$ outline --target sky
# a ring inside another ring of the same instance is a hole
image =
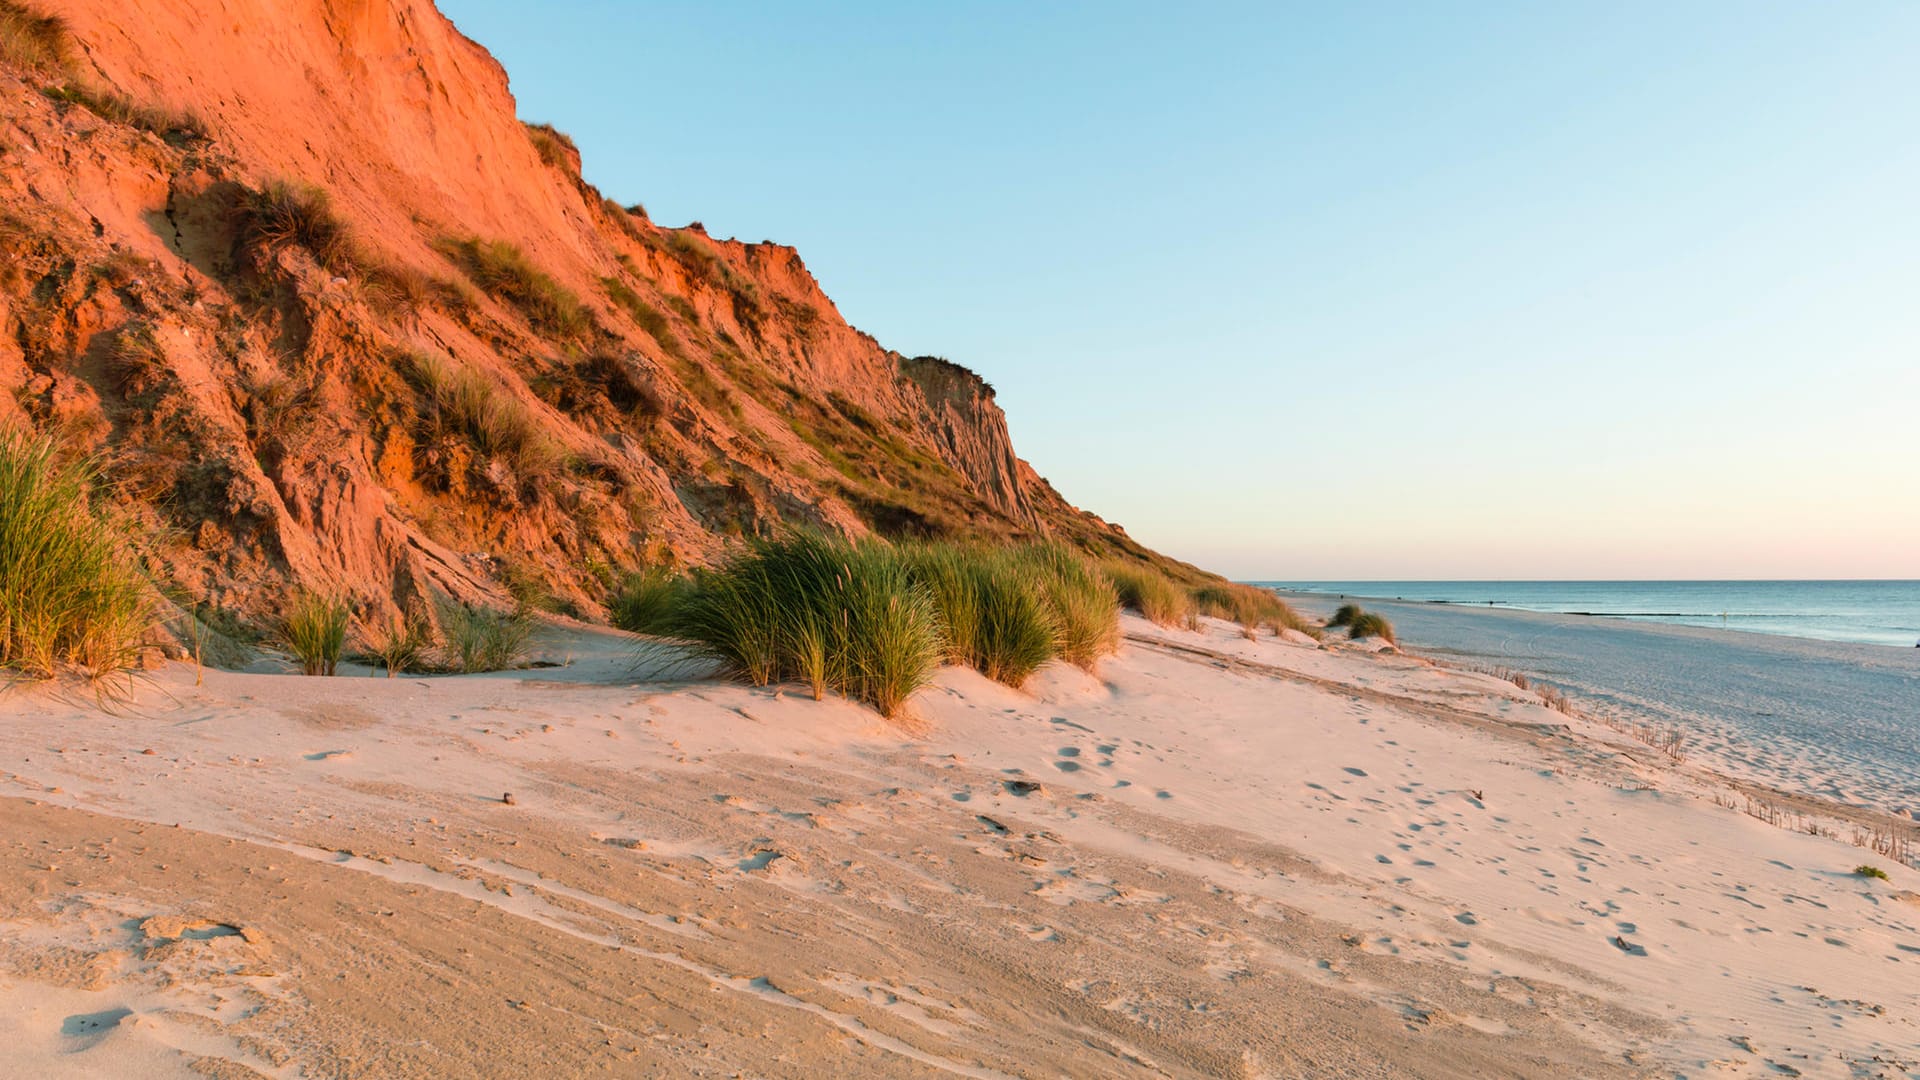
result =
[[[506,65],[523,119],[552,123],[577,139],[587,180],[669,226],[699,219],[714,236],[792,243],[849,321],[904,354],[939,354],[977,370],[996,387],[1019,452],[1065,494],[1152,547],[1242,580],[1920,577],[1920,4],[1723,2],[1247,4],[759,4],[440,0],[444,12]]]

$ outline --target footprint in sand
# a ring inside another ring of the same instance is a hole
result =
[[[748,858],[740,861],[737,865],[742,872],[752,872],[765,870],[774,861],[784,857],[780,852],[768,850],[761,850]]]
[[[1343,767],[1343,771],[1355,777],[1367,777],[1369,774],[1363,770],[1356,767]]]
[[[353,753],[349,750],[334,750],[310,752],[303,755],[304,760],[315,762],[349,758]]]
[[[1077,747],[1071,746],[1061,747],[1057,752],[1060,757],[1071,758],[1077,757],[1081,754],[1081,750]]]
[[[65,1018],[60,1029],[61,1034],[74,1041],[68,1048],[75,1050],[88,1049],[102,1040],[125,1020],[134,1015],[130,1008],[120,1007],[87,1014],[74,1014]]]
[[[1477,925],[1477,918],[1470,912],[1462,912],[1454,915],[1454,920],[1463,925],[1472,926]]]
[[[1070,760],[1058,760],[1053,763],[1055,768],[1061,771],[1070,773],[1081,770],[1082,766],[1077,762]]]

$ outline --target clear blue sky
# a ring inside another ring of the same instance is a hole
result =
[[[1859,3],[881,4],[833,5],[442,0],[443,11],[506,64],[524,118],[552,122],[578,139],[588,180],[669,225],[699,219],[716,235],[794,243],[849,320],[903,353],[937,353],[975,368],[997,386],[1020,452],[1069,497],[1161,549],[1240,578],[1601,577],[1920,577],[1920,3]]]

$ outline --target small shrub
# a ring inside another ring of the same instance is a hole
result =
[[[92,494],[97,474],[92,461],[64,461],[54,441],[0,426],[0,665],[35,677],[51,677],[61,665],[74,665],[99,678],[136,667],[141,640],[156,622],[151,590],[119,545],[114,525],[93,511]]]
[[[527,645],[536,627],[533,617],[525,612],[503,612],[449,604],[441,606],[440,617],[449,669],[461,673],[469,673],[506,670],[519,666],[524,657]]]
[[[440,238],[435,248],[461,268],[478,288],[518,308],[537,330],[570,337],[583,334],[592,327],[589,314],[574,294],[536,266],[518,246],[504,240],[485,240],[471,236]]]
[[[0,61],[16,68],[31,71],[70,71],[74,65],[74,45],[65,21],[58,16],[46,15],[13,0],[0,0]]]
[[[406,617],[392,615],[387,626],[370,638],[370,652],[385,668],[389,679],[399,673],[417,670],[437,643],[431,623],[416,613]]]
[[[1379,637],[1392,644],[1396,640],[1392,625],[1385,617],[1375,613],[1364,611],[1354,617],[1346,624],[1349,638],[1355,640],[1371,637]]]
[[[1864,877],[1882,880],[1889,880],[1887,873],[1879,867],[1868,864],[1862,864],[1854,869],[1855,874]]]
[[[283,644],[301,664],[303,674],[310,676],[333,676],[343,653],[351,606],[344,598],[304,591],[295,596],[289,605],[281,627]]]
[[[1190,598],[1183,589],[1164,575],[1144,566],[1115,562],[1110,562],[1103,567],[1103,572],[1114,587],[1121,603],[1158,625],[1172,627],[1183,625],[1191,608]]]
[[[1328,629],[1347,627],[1358,617],[1363,613],[1363,609],[1355,604],[1342,604],[1328,620],[1325,625]]]

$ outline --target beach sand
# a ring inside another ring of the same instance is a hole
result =
[[[1920,1076],[1920,872],[1834,838],[1776,827],[1740,811],[1741,790],[1695,761],[1677,762],[1599,723],[1551,711],[1513,683],[1363,646],[1158,628],[1129,616],[1126,647],[1092,675],[1055,665],[1018,692],[951,668],[918,697],[907,728],[845,702],[694,680],[619,634],[556,627],[542,646],[562,666],[485,676],[317,679],[167,667],[107,711],[78,686],[15,687],[0,707],[0,1076],[1433,1076]]]

